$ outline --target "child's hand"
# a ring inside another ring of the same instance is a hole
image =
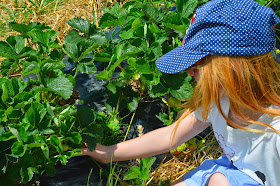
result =
[[[82,154],[79,156],[83,156],[85,155],[89,156],[94,159],[100,162],[105,163],[109,163],[111,158],[110,147],[99,144],[97,144],[95,149],[94,151],[90,151],[87,147],[87,145],[88,144],[84,143],[84,148],[80,149],[82,150]]]

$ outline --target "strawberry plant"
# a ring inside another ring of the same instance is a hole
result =
[[[125,174],[124,179],[125,180],[131,180],[132,182],[133,183],[139,185],[147,185],[147,182],[150,178],[150,171],[152,166],[156,159],[155,157],[148,157],[150,158],[145,158],[140,161],[139,167],[135,166],[131,167],[129,171]]]
[[[72,127],[75,122],[75,117],[72,116],[76,111],[74,107],[69,107],[65,106],[61,107],[54,107],[47,101],[42,100],[40,95],[41,94],[33,90],[27,91],[30,85],[19,78],[13,78],[10,80],[4,77],[0,81],[1,85],[0,89],[1,95],[1,109],[0,107],[1,116],[0,120],[1,124],[0,128],[1,156],[1,176],[0,174],[1,183],[5,183],[8,185],[20,179],[22,184],[31,180],[34,176],[35,178],[45,172],[49,175],[54,175],[54,165],[59,161],[65,165],[68,159],[79,154],[80,150],[75,148],[65,153],[62,148],[62,141],[69,140],[78,146],[81,142],[82,139],[80,134],[71,130]]]
[[[116,2],[112,8],[104,9],[104,13],[99,22],[101,28],[99,32],[89,30],[94,30],[89,22],[80,18],[67,23],[76,29],[71,31],[70,30],[67,42],[73,42],[87,40],[91,40],[91,38],[100,38],[104,41],[104,36],[109,35],[104,33],[109,28],[111,28],[111,38],[105,37],[105,42],[100,42],[98,50],[92,50],[92,57],[86,61],[95,61],[99,60],[104,62],[104,70],[95,75],[96,78],[109,81],[108,87],[109,91],[112,95],[107,103],[114,107],[124,99],[120,99],[121,92],[125,92],[124,96],[128,97],[127,101],[123,101],[120,105],[121,109],[126,109],[133,111],[130,106],[137,106],[137,102],[142,98],[149,97],[166,99],[166,94],[177,99],[185,99],[191,96],[193,89],[190,83],[191,79],[186,72],[174,75],[164,74],[159,71],[155,66],[155,60],[159,57],[181,44],[181,40],[189,23],[190,18],[194,9],[202,1],[192,0],[177,11],[170,11],[161,7],[157,3],[134,0],[127,2],[121,7]],[[137,94],[127,91],[131,85]],[[118,40],[113,39],[115,35],[120,35]],[[83,24],[74,24],[72,22],[85,23]],[[172,109],[170,109],[169,118],[170,119]],[[115,92],[117,86],[120,91]],[[111,76],[117,71],[117,75]],[[112,81],[117,80],[117,82]]]
[[[58,43],[55,38],[59,32],[50,29],[49,27],[38,23],[31,23],[27,25],[11,22],[10,27],[20,33],[20,35],[7,37],[6,41],[0,41],[0,56],[4,57],[1,63],[1,67],[0,92],[1,96],[0,103],[0,141],[1,145],[0,152],[0,177],[1,183],[8,185],[12,185],[16,182],[25,183],[38,178],[44,174],[51,176],[55,175],[55,170],[54,166],[59,162],[64,165],[66,164],[68,159],[80,154],[83,142],[87,143],[89,149],[94,150],[96,143],[101,143],[107,145],[117,143],[120,137],[119,130],[121,125],[120,120],[112,111],[110,115],[95,111],[86,107],[82,107],[77,110],[74,106],[60,104],[60,100],[66,100],[71,97],[76,80],[72,75],[63,73],[65,65],[63,59],[65,50]],[[86,41],[79,44],[79,55],[84,56],[98,44],[88,45]],[[72,45],[64,48],[70,48],[75,45]],[[13,77],[16,72],[18,77]],[[81,58],[81,56],[73,59]]]
[[[14,22],[10,24],[11,28],[22,34],[20,35],[7,37],[6,41],[1,41],[0,45],[1,49],[0,56],[5,57],[1,65],[1,74],[5,77],[11,77],[11,74],[17,73],[21,76],[23,76],[26,81],[29,81],[29,88],[38,92],[42,92],[41,96],[45,99],[56,101],[62,98],[65,99],[69,99],[73,92],[73,88],[76,80],[71,75],[62,73],[65,66],[64,62],[62,61],[63,53],[55,38],[58,34],[58,32],[50,29],[50,28],[42,24],[36,23],[31,23],[27,25],[15,23]]]

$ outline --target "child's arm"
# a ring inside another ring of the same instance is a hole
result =
[[[97,145],[95,151],[91,152],[87,148],[83,149],[83,155],[88,155],[95,159],[104,163],[109,163],[113,154],[112,161],[121,161],[139,158],[149,157],[155,155],[167,152],[172,149],[187,141],[208,127],[211,123],[204,123],[198,120],[191,114],[184,118],[178,127],[175,134],[172,146],[170,148],[170,137],[175,126],[176,122],[169,126],[160,128],[156,130],[150,132],[144,135],[115,145],[109,146]]]

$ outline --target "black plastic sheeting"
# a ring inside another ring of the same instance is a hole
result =
[[[99,185],[106,185],[106,184],[108,177],[106,173],[109,169],[110,169],[109,164],[104,164],[98,163],[102,167],[103,171],[104,172],[100,173],[100,169],[97,165],[92,159],[87,156],[82,156],[84,157],[75,157],[70,159],[67,164],[63,166],[59,162],[56,166],[56,176],[52,177],[43,176],[40,181],[40,185],[43,186],[83,186],[90,185],[94,186]]]

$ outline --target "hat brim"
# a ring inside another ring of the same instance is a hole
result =
[[[165,73],[173,74],[176,73],[180,72],[186,69],[194,64],[201,59],[211,53],[207,52],[200,53],[196,52],[192,52],[185,50],[181,45],[167,53],[156,60],[156,65],[159,70]]]

